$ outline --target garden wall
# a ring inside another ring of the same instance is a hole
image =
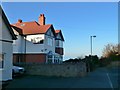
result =
[[[51,76],[66,77],[80,77],[85,76],[87,72],[86,71],[86,64],[82,62],[81,63],[77,63],[73,64],[74,63],[64,64],[38,64],[40,63],[36,64],[24,64],[24,66],[26,70],[26,74],[33,75],[38,75],[47,76]]]

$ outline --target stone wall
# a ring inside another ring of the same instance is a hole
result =
[[[87,72],[86,71],[86,64],[81,62],[81,63],[74,64],[68,63],[70,64],[38,64],[40,63],[36,64],[25,64],[24,66],[26,70],[26,74],[33,75],[38,75],[47,76],[51,76],[66,77],[80,77],[85,76]]]
[[[120,61],[113,61],[113,63],[112,61],[110,65],[113,66],[117,66],[118,67],[119,66],[120,68]]]

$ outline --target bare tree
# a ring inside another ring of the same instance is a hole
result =
[[[115,44],[117,45],[111,44],[107,44],[103,50],[103,55],[101,56],[106,57],[110,57],[112,55],[120,55],[120,50],[119,52],[120,48],[120,44]]]

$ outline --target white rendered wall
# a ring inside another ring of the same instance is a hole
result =
[[[46,52],[47,53],[50,51],[52,51],[53,54],[55,54],[55,39],[53,34],[50,28],[45,36],[45,41],[44,48],[47,49]],[[52,46],[48,44],[48,38],[51,38],[52,40]]]
[[[31,42],[30,41],[26,41],[26,53],[44,53],[44,44],[34,44]],[[22,46],[25,47],[25,45]]]
[[[2,39],[2,16],[1,15],[2,12],[0,11],[0,39]],[[1,81],[2,78],[2,70],[0,69],[0,81]],[[0,42],[0,53],[2,53],[2,43]],[[0,90],[2,89],[2,85],[0,84]],[[1,83],[1,82],[0,82]]]
[[[25,42],[25,37],[19,35],[17,40],[15,40],[15,43],[13,45],[13,53],[44,53],[42,51],[44,48],[44,44],[34,44],[34,43],[27,40]],[[25,43],[26,43],[26,44],[25,45]]]
[[[2,39],[2,17],[0,13],[0,39]],[[1,12],[0,12],[1,13]]]
[[[55,51],[55,40],[54,36],[51,32],[51,30],[48,30],[47,34],[49,35],[44,34],[30,35],[26,36],[26,42],[25,41],[25,37],[19,35],[17,40],[14,42],[13,47],[13,53],[49,53],[47,52],[52,51],[54,55]],[[31,42],[32,37],[33,38],[37,38],[35,37],[41,37],[41,39],[44,39],[44,43],[42,44],[35,44]],[[53,40],[53,41],[52,44],[53,42],[52,46],[48,45],[48,38],[52,38]],[[26,45],[24,44],[26,43]],[[26,47],[26,51],[25,49]]]
[[[17,35],[17,40],[13,40],[13,53],[24,53],[24,46],[23,48],[24,44],[24,37],[23,37],[19,35],[18,37]]]
[[[8,42],[6,42],[0,41],[0,47],[2,44],[2,48],[1,47],[0,49],[2,49],[2,52],[4,55],[4,64],[3,68],[0,68],[0,77],[3,77],[1,78],[3,79],[0,78],[0,82],[2,80],[2,81],[11,80],[12,78],[12,55],[13,57],[12,52],[12,43]],[[12,41],[12,37],[11,36],[8,29],[3,21],[2,22],[2,40],[7,40]]]
[[[2,21],[2,39],[7,40],[11,40],[12,42],[12,40],[11,37],[12,39],[10,32],[9,33],[8,29],[3,20]]]
[[[4,60],[3,69],[0,69],[0,75],[3,75],[2,76],[2,81],[11,80],[12,78],[12,69],[13,63],[12,62],[13,58],[12,49],[12,43],[4,42],[2,42],[2,52],[4,55]],[[0,43],[1,43],[1,42],[0,41]],[[3,74],[1,74],[1,73],[2,73]]]
[[[45,36],[45,41],[44,48],[47,49],[46,52],[47,53],[50,51],[52,51],[53,55],[55,52],[55,38],[52,38],[52,44],[53,42],[52,46],[50,45],[48,45],[48,38],[50,38],[50,36]]]

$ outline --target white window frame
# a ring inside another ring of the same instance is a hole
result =
[[[56,40],[56,46],[59,47],[59,40]]]
[[[53,46],[53,39],[50,37],[48,37],[48,44],[49,46]]]
[[[5,54],[6,53],[0,53],[0,63],[1,61],[0,69],[3,69],[4,67]]]

